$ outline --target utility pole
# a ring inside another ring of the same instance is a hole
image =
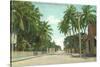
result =
[[[81,57],[81,53],[82,55],[81,50],[81,37],[80,26],[80,21],[81,13],[77,12],[77,15],[76,16],[78,20],[78,26],[79,38],[79,45],[80,55],[80,59]]]
[[[81,56],[81,37],[80,26],[80,15],[78,18],[78,24],[79,36],[79,42],[80,54],[80,58]]]

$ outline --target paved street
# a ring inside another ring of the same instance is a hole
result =
[[[73,57],[71,55],[67,55],[62,51],[58,51],[58,53],[57,51],[55,55],[47,55],[33,58],[25,60],[14,62],[12,62],[12,67],[20,67],[33,65],[37,65],[50,64],[61,64],[72,63],[85,62],[89,62],[96,61],[96,58],[94,57],[87,58]]]

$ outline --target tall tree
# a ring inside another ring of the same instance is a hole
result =
[[[70,32],[70,36],[72,31],[74,35],[76,28],[76,23],[77,25],[75,17],[76,10],[76,7],[73,5],[68,5],[66,11],[65,9],[64,16],[62,22],[59,23],[59,27],[58,25],[60,31],[66,35],[67,34]]]
[[[82,13],[81,20],[82,24],[81,22],[81,26],[83,29],[85,34],[86,30],[86,29],[89,23],[96,24],[96,12],[95,7],[89,5],[85,5],[83,6],[82,7]]]
[[[18,38],[17,39],[18,42],[16,43],[18,43],[17,46],[19,45],[19,46],[23,45],[21,43],[21,41],[25,40],[30,43],[33,39],[33,38],[36,34],[36,32],[37,32],[39,27],[38,26],[39,22],[40,24],[40,17],[41,15],[38,8],[35,7],[31,2],[21,1],[11,1],[11,20],[12,18],[11,23],[11,33],[14,33],[12,32],[16,33]]]

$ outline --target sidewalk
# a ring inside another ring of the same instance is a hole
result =
[[[14,62],[26,60],[33,58],[39,57],[47,55],[57,55],[55,54],[45,54],[43,55],[37,55],[35,56],[36,55],[32,56],[23,57],[25,56],[17,57],[13,57],[11,58],[11,62]]]
[[[11,57],[11,62],[14,62],[26,60],[33,58],[40,57],[46,55],[46,56],[49,55],[65,55],[65,53],[61,51],[60,51],[53,53],[49,53],[41,55],[42,54],[36,55],[25,56],[19,55],[20,56],[15,56]]]
[[[22,57],[11,58],[11,62],[15,62],[25,60],[37,57],[40,57],[40,55],[36,55],[38,56],[34,56]]]

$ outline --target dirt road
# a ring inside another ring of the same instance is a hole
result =
[[[47,55],[34,58],[33,58],[26,60],[14,62],[12,62],[12,67],[21,67],[26,66],[37,65],[50,64],[61,64],[74,63],[85,62],[89,62],[96,61],[96,58],[94,57],[87,58],[73,57],[71,55],[67,55],[63,53],[65,52],[60,52],[60,51],[55,55]]]

